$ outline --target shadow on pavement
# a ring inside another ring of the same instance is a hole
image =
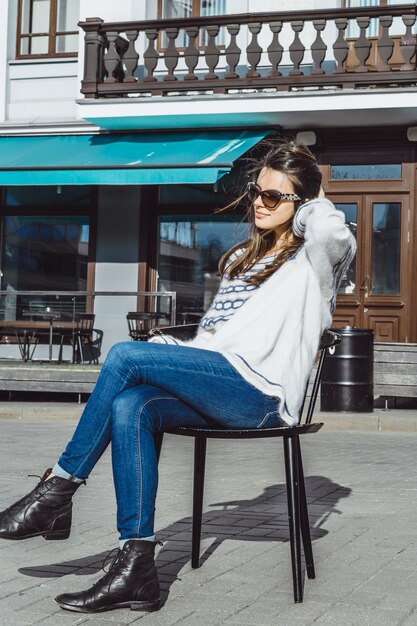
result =
[[[286,484],[278,484],[266,488],[262,494],[253,499],[235,500],[211,504],[216,509],[203,513],[202,545],[212,538],[212,543],[202,552],[200,563],[203,564],[226,540],[276,542],[289,542],[286,491]],[[184,566],[191,559],[191,516],[179,520],[158,532],[158,538],[164,543],[157,556],[157,565],[161,581],[162,603],[166,601],[171,586]],[[349,497],[351,490],[338,484],[323,476],[311,476],[305,478],[308,501],[312,540],[317,540],[325,536],[328,532],[323,526],[332,514],[342,514],[337,507],[339,500]],[[73,560],[44,565],[22,567],[17,571],[24,575],[39,578],[54,578],[71,574],[83,576],[98,573],[102,568],[103,562],[108,560],[110,552],[106,551]]]

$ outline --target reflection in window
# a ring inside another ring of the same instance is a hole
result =
[[[338,290],[338,294],[347,294],[355,292],[356,282],[356,258],[354,258],[342,278]],[[357,237],[357,203],[335,203],[336,208],[342,211],[345,215],[346,224],[356,239]]]
[[[371,290],[373,294],[396,294],[400,293],[400,260],[401,238],[401,203],[373,203],[373,210],[372,255],[372,286]]]
[[[332,180],[355,180],[362,179],[367,180],[390,179],[401,179],[402,175],[402,168],[401,164],[371,164],[367,165],[331,165],[331,174],[330,176]]]
[[[218,288],[220,277],[218,273],[218,262],[223,253],[236,243],[245,240],[249,234],[248,224],[237,221],[241,216],[184,216],[160,216],[158,260],[158,290],[177,292],[177,311],[185,320],[189,322],[202,315],[209,306]]]
[[[1,260],[1,289],[9,292],[30,290],[43,291],[85,291],[87,287],[87,276],[89,233],[89,216],[77,216],[10,215],[2,218]],[[73,305],[72,296],[61,296],[59,303],[56,296],[29,296],[4,297],[3,319],[23,319],[25,312],[53,305],[54,309],[63,312],[70,312]],[[81,299],[79,305],[83,306]]]

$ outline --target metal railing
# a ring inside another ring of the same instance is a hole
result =
[[[74,360],[74,351],[76,347],[80,354],[83,347],[80,342],[76,345],[76,338],[83,333],[90,347],[94,338],[96,347],[94,361],[98,360],[98,351],[103,359],[110,347],[115,343],[132,339],[127,314],[138,312],[142,314],[143,326],[145,330],[157,324],[175,325],[177,316],[176,305],[176,292],[168,291],[82,291],[72,292],[66,291],[2,290],[0,294],[0,358],[21,358],[25,361],[31,360],[36,349],[36,357],[41,360],[52,361]],[[59,357],[55,354],[59,345]],[[87,321],[91,326],[85,327]]]
[[[354,88],[365,85],[400,85],[416,83],[416,38],[412,30],[416,20],[416,4],[393,6],[229,15],[134,22],[104,22],[98,18],[91,18],[79,24],[85,32],[85,65],[81,91],[88,98],[104,98],[149,95],[179,95],[185,92],[197,94],[238,92],[242,90],[273,91],[329,86]]]

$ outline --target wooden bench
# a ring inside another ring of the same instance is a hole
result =
[[[417,397],[417,344],[413,343],[378,343],[374,343],[374,396],[401,397]]]

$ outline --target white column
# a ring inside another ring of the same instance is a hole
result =
[[[99,196],[97,220],[97,237],[95,279],[94,291],[137,291],[138,284],[139,222],[140,186],[101,186],[99,190]],[[103,344],[103,357],[114,343],[128,339],[126,316],[127,312],[136,310],[136,296],[103,296],[96,298],[94,309],[96,316],[95,327],[104,331]]]

